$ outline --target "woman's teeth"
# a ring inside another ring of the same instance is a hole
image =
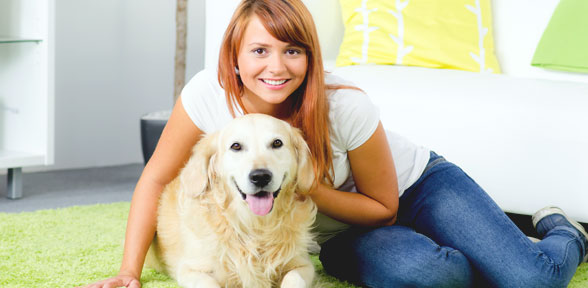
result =
[[[280,85],[286,82],[288,80],[272,80],[262,79],[263,82],[267,84],[274,85]]]

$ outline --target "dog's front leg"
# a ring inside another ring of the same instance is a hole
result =
[[[182,265],[178,270],[177,276],[176,278],[178,283],[181,287],[188,288],[220,288],[220,286],[216,279],[214,279],[210,273],[203,272],[188,266],[189,265]]]
[[[289,271],[283,278],[281,284],[281,288],[304,288],[311,287],[314,276],[314,267],[312,263],[309,259],[304,259],[301,257],[299,265],[297,265],[295,269]]]

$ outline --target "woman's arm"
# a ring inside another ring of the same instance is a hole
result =
[[[339,221],[355,225],[372,226],[382,226],[395,224],[399,198],[397,178],[394,163],[383,127],[379,122],[377,129],[365,143],[353,150],[348,152],[348,156],[355,183],[359,193],[354,193],[338,191],[321,184],[311,195],[320,212]]]
[[[195,126],[185,111],[179,98],[163,131],[155,151],[146,166],[137,184],[131,203],[127,226],[122,264],[120,270],[120,274],[130,275],[139,279],[146,254],[156,230],[158,202],[161,193],[166,184],[170,182],[175,178],[190,156],[193,147],[200,138],[203,132]]]
[[[117,287],[121,286],[134,287],[139,287],[139,281],[146,254],[156,231],[158,201],[165,185],[175,178],[190,156],[193,147],[200,138],[203,132],[193,124],[183,107],[181,100],[179,98],[163,131],[155,151],[144,169],[135,189],[132,199],[127,224],[122,264],[118,276],[98,282],[87,287]]]

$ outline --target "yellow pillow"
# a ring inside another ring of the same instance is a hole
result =
[[[492,32],[491,0],[340,0],[345,28],[345,33],[336,62],[337,66],[343,66],[368,63],[405,65],[452,69],[480,72],[501,73],[495,54]]]

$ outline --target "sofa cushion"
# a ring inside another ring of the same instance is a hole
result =
[[[494,46],[492,34],[492,17],[490,0],[395,0],[340,0],[343,21],[345,25],[345,31],[337,61],[338,66],[369,63],[402,65],[454,69],[478,72],[501,72],[494,51]]]

